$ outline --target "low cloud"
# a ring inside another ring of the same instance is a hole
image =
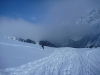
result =
[[[0,20],[0,36],[14,36],[23,38],[27,39],[26,38],[36,39],[40,38],[40,33],[42,33],[42,28],[38,26],[33,24],[34,23],[30,23],[21,18],[13,19],[14,18],[1,17]]]
[[[13,18],[4,17],[0,17],[0,36],[15,36],[25,38],[25,39],[28,38],[35,40],[46,40],[44,39],[51,40],[57,40],[55,41],[65,40],[63,39],[69,37],[74,36],[79,36],[79,35],[81,36],[89,32],[91,29],[89,25],[77,25],[76,22],[80,16],[98,6],[100,5],[95,1],[93,0],[89,1],[91,0],[74,0],[76,1],[69,0],[71,1],[67,0],[63,0],[65,1],[60,1],[56,3],[52,6],[51,7],[46,13],[44,17],[42,18],[41,23],[35,24],[31,23],[27,21],[22,18],[13,19]],[[37,19],[33,17],[32,19],[34,20]]]
[[[55,40],[65,40],[63,39],[68,37],[75,36],[82,36],[89,33],[90,31],[91,33],[92,28],[91,26],[82,24],[78,25],[75,23],[78,21],[79,17],[80,17],[88,12],[89,12],[95,8],[99,6],[100,6],[98,3],[98,0],[74,0],[76,1],[70,0],[62,0],[64,1],[60,1],[56,3],[55,4],[55,5],[50,8],[45,16],[43,21],[47,26],[48,32],[50,32],[46,34],[48,35],[44,37],[53,38]]]

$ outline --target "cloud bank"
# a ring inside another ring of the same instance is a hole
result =
[[[11,18],[1,17],[0,20],[0,36],[14,36],[23,38],[27,39],[28,38],[35,39],[39,37],[40,37],[40,32],[42,32],[40,28],[39,26],[38,28],[38,26],[28,22],[21,18],[15,19]]]
[[[49,8],[45,15],[38,24],[31,23],[27,21],[22,18],[20,18],[20,17],[16,19],[7,17],[0,17],[0,36],[15,36],[27,39],[28,38],[35,40],[42,40],[40,39],[45,40],[43,39],[54,40],[59,41],[64,39],[65,38],[69,37],[82,35],[88,32],[89,32],[90,27],[87,25],[76,25],[76,21],[77,21],[79,17],[88,11],[92,10],[92,9],[97,7],[99,6],[98,2],[100,1],[98,0],[74,0],[76,1],[70,0],[62,0],[64,1],[54,2],[56,3],[52,5],[50,9]]]

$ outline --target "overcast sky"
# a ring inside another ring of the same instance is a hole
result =
[[[24,38],[39,39],[47,38],[51,37],[52,38],[58,38],[65,37],[70,34],[67,32],[73,31],[74,33],[74,29],[76,26],[74,25],[80,16],[93,9],[100,6],[100,0],[0,0],[0,36],[15,36]]]

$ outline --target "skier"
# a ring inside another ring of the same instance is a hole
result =
[[[44,46],[42,45],[43,50],[44,48]]]

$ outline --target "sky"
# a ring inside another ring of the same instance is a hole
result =
[[[63,38],[71,34],[75,31],[78,30],[75,25],[75,24],[80,16],[84,14],[88,11],[90,11],[95,8],[100,6],[100,0],[0,0],[0,36],[15,36],[25,38],[29,38],[37,40],[38,39],[45,39],[49,38],[54,39],[58,38],[59,39]],[[73,32],[71,33],[69,32]]]

